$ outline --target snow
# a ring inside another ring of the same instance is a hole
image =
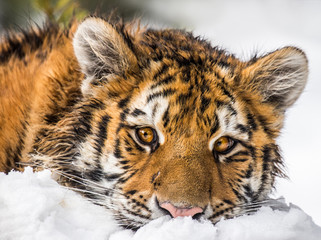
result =
[[[51,172],[47,170],[41,172],[33,173],[32,168],[27,168],[24,173],[16,172],[11,172],[7,175],[0,173],[0,239],[31,239],[103,239],[111,232],[117,230],[117,226],[112,220],[109,214],[104,211],[104,209],[86,201],[85,199],[74,192],[64,188],[51,178]]]
[[[141,228],[136,232],[119,228],[117,223],[113,221],[109,212],[103,208],[90,203],[84,198],[76,193],[61,186],[53,180],[51,172],[47,170],[34,173],[31,168],[26,168],[25,172],[11,172],[7,175],[0,173],[0,240],[7,240],[42,240],[93,239],[98,240],[102,239],[119,240],[172,240],[177,239],[192,240],[196,239],[201,240],[213,239],[218,240],[272,240],[315,240],[321,240],[321,228],[314,223],[311,217],[292,204],[287,211],[273,210],[267,207],[263,208],[254,215],[243,216],[229,220],[222,220],[214,226],[209,221],[203,220],[198,221],[188,217],[173,219],[167,216],[155,220]]]

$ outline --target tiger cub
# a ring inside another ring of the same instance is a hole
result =
[[[285,112],[296,100],[304,89],[308,74],[307,59],[303,51],[294,47],[285,47],[260,57],[254,57],[249,62],[242,61],[189,32],[172,29],[157,30],[140,28],[132,24],[112,23],[98,17],[89,17],[80,23],[73,22],[68,30],[62,30],[53,24],[48,24],[44,27],[9,35],[2,39],[0,46],[0,171],[7,172],[13,169],[22,170],[26,166],[31,166],[38,170],[50,169],[58,175],[58,182],[77,191],[94,202],[109,209],[119,224],[127,228],[136,229],[156,218],[168,214],[175,218],[179,216],[201,217],[215,223],[223,217],[229,218],[248,213],[258,208],[267,199],[277,177],[283,177],[282,161],[276,141],[282,127]]]

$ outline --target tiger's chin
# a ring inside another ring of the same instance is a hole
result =
[[[180,218],[187,217],[194,219],[196,221],[210,221],[214,225],[222,219],[230,219],[241,215],[245,213],[245,208],[237,207],[230,207],[223,209],[217,210],[209,203],[203,208],[187,206],[181,207],[176,206],[168,201],[164,202],[159,202],[155,193],[153,195],[143,209],[135,208],[130,209],[123,205],[118,210],[114,210],[113,213],[116,220],[118,221],[119,225],[126,229],[130,229],[136,231],[140,228],[144,226],[152,221],[166,216],[170,219]],[[259,204],[257,204],[256,207],[252,207],[251,213],[253,213],[259,209]],[[251,214],[248,210],[246,214]],[[215,207],[217,209],[220,207]]]

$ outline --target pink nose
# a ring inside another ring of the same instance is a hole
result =
[[[199,207],[187,208],[178,208],[171,204],[172,203],[167,202],[160,204],[160,207],[165,209],[170,213],[173,218],[179,217],[192,216],[192,217],[197,214],[203,212],[203,209]]]

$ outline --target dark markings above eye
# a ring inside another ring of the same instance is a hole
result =
[[[135,108],[133,112],[132,111],[131,115],[136,117],[137,116],[141,115],[145,115],[147,114],[143,111],[139,109]]]
[[[246,126],[242,124],[238,124],[236,127],[236,129],[238,129],[243,133],[245,133],[249,131],[249,128]]]
[[[232,115],[237,115],[237,112],[233,107],[230,102],[218,101],[214,102],[216,103],[216,107],[217,109],[226,108],[231,114]]]
[[[153,108],[152,113],[152,117],[154,120],[155,116],[155,115],[159,106],[159,105],[160,104],[156,103]]]
[[[157,92],[152,94],[147,97],[147,103],[148,103],[154,99],[160,97],[165,97],[173,95],[176,91],[174,89],[168,88],[170,89],[167,89],[163,91]]]
[[[228,96],[231,100],[233,102],[235,101],[234,97],[232,95],[226,88],[224,84],[217,83],[217,87],[221,89],[222,90],[224,95]]]
[[[215,112],[214,114],[214,123],[210,130],[210,136],[211,136],[216,133],[220,126],[220,125],[217,114]]]
[[[119,101],[118,106],[118,107],[122,109],[126,107],[131,97],[131,95],[130,95],[125,98]]]

